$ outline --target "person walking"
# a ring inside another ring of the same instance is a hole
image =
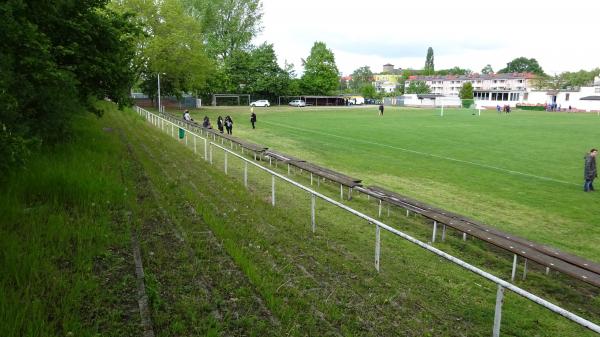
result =
[[[230,116],[226,116],[225,121],[225,126],[227,133],[227,134],[232,135],[233,122]]]
[[[251,112],[251,114],[250,121],[252,125],[252,128],[255,129],[255,124],[257,120],[256,114],[254,112],[252,107]]]
[[[384,106],[382,102],[379,106],[379,116],[383,116],[384,112]]]
[[[219,129],[220,133],[223,133],[223,130],[224,124],[223,120],[221,116],[218,116],[217,123],[218,131]]]
[[[584,187],[584,192],[594,191],[593,180],[597,177],[596,162],[596,157],[598,150],[594,148],[590,150],[590,152],[584,157],[585,161],[584,172],[584,180],[585,178]]]

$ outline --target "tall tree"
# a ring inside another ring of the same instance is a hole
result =
[[[494,72],[492,66],[489,64],[487,64],[481,71],[482,74],[493,74]]]
[[[360,88],[360,92],[363,97],[366,98],[374,98],[376,95],[377,94],[375,88],[370,84],[365,84]]]
[[[365,65],[355,70],[351,75],[352,78],[351,83],[351,87],[356,90],[360,89],[361,88],[366,84],[371,84],[373,78],[373,74],[370,68],[370,67]]]
[[[426,61],[425,62],[424,71],[426,75],[433,75],[435,71],[434,62],[434,52],[432,47],[429,47],[427,51]]]
[[[323,95],[329,95],[337,89],[339,82],[339,72],[335,62],[335,58],[333,52],[329,49],[327,47],[325,43],[316,41],[311,49],[310,55],[303,61],[304,71],[302,78],[302,88],[306,94]]]
[[[536,59],[532,58],[528,59],[524,57],[516,58],[507,64],[507,66],[499,71],[499,73],[520,73],[527,72],[532,73],[538,75],[546,75]]]
[[[19,152],[23,154],[29,144],[62,140],[68,135],[71,116],[86,110],[101,114],[95,107],[94,102],[99,99],[108,98],[120,104],[128,103],[129,90],[134,80],[131,64],[135,51],[133,40],[138,31],[125,17],[105,8],[105,1],[87,1],[65,0],[35,2],[18,0],[5,0],[0,5],[0,104],[0,157],[1,167],[6,161],[18,162]]]
[[[590,85],[593,83],[594,77],[600,75],[600,68],[596,68],[590,71],[581,70],[576,72],[565,72],[560,75],[564,80],[564,87],[577,87],[581,86]]]
[[[431,88],[423,81],[411,81],[409,85],[405,90],[407,94],[427,94],[431,92]]]
[[[276,55],[272,44],[263,43],[263,44],[249,52],[239,51],[233,54],[226,64],[226,72],[232,75],[229,79],[231,83],[230,91],[242,92],[251,94],[258,97],[268,99],[274,99],[279,95],[287,92],[289,88],[292,74],[287,70],[281,68],[278,64]]]
[[[474,95],[473,94],[473,86],[471,82],[465,82],[462,86],[459,92],[459,97],[462,99],[473,99]]]
[[[184,92],[194,92],[203,88],[207,80],[213,71],[213,66],[204,52],[202,27],[196,19],[189,15],[180,0],[164,0],[159,2],[139,0],[120,0],[113,3],[121,11],[135,14],[131,19],[143,26],[143,30],[146,34],[138,40],[138,65],[140,76],[142,80],[142,90],[152,98],[157,94],[157,74],[161,73],[161,94],[179,96]]]
[[[220,62],[225,60],[237,51],[244,50],[248,50],[251,46],[251,41],[262,29],[261,22],[263,14],[262,9],[262,4],[260,0],[182,0],[188,5],[192,14],[202,22],[207,51],[210,57]]]

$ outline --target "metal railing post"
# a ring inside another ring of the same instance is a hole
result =
[[[446,225],[444,224],[442,228],[442,232],[441,239],[443,241],[445,241],[446,235]]]
[[[227,153],[228,152],[224,151],[224,171],[227,176],[228,173],[228,158]]]
[[[316,231],[315,211],[316,198],[314,194],[311,194],[311,222],[312,232],[315,233]]]
[[[210,143],[209,146],[209,159],[211,166],[213,163],[213,150],[212,143]]]
[[[525,280],[526,279],[528,263],[528,259],[526,257],[524,260],[524,267],[523,271],[522,280]]]
[[[204,138],[204,159],[207,160],[208,160],[207,151],[207,140],[208,139]]]
[[[344,185],[340,184],[340,199],[342,200],[344,199],[343,192],[343,186]]]
[[[376,224],[376,228],[375,257],[375,266],[377,271],[379,272],[380,270],[380,242],[381,244],[380,235],[380,226]]]
[[[382,201],[380,198],[378,208],[378,217],[381,218],[382,208]]]
[[[435,243],[436,238],[437,226],[437,221],[434,221],[433,224],[433,230],[432,239],[432,243]]]
[[[275,175],[272,175],[272,206],[275,206]]]
[[[517,261],[518,259],[517,254],[514,254],[512,269],[511,277],[511,281],[514,281],[515,279],[516,272],[517,266]]]
[[[500,335],[501,320],[502,312],[502,307],[504,299],[504,287],[500,285],[498,285],[496,300],[495,309],[494,321],[493,330],[493,337],[499,337]]]

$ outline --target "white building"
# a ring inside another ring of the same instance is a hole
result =
[[[431,89],[431,93],[448,97],[458,97],[459,92],[464,83],[469,82],[473,85],[474,98],[477,106],[487,108],[494,108],[498,105],[502,106],[507,105],[514,107],[518,104],[523,105],[555,105],[565,110],[570,106],[573,110],[588,111],[600,111],[600,77],[596,77],[593,86],[579,88],[575,90],[562,90],[558,91],[546,90],[534,90],[532,86],[535,75],[528,73],[510,73],[508,74],[495,74],[483,75],[477,74],[461,76],[450,75],[446,76],[411,76],[406,83],[407,88],[411,81],[424,81]]]

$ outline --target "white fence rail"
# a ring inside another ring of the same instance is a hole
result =
[[[184,129],[184,138],[187,145],[188,143],[187,133],[193,136],[194,152],[197,152],[196,145],[197,139],[202,139],[204,143],[204,159],[212,162],[213,147],[224,151],[224,171],[227,175],[228,155],[238,158],[244,162],[244,185],[248,186],[248,163],[271,175],[271,202],[275,207],[275,183],[278,178],[308,193],[311,201],[311,231],[316,232],[315,213],[316,198],[338,207],[354,215],[367,221],[375,226],[375,267],[378,272],[380,268],[381,229],[385,230],[402,238],[490,281],[498,285],[495,306],[495,311],[492,336],[500,336],[501,317],[505,288],[546,308],[590,330],[600,334],[600,326],[512,284],[419,240],[384,223],[309,188],[251,160],[223,146],[209,140],[210,135],[203,136],[187,130],[187,124],[180,121],[176,123],[141,108],[135,107],[136,111],[149,122],[166,132],[170,131],[172,137],[176,137],[175,130]]]

